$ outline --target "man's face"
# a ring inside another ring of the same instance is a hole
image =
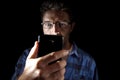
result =
[[[67,38],[68,36],[69,38],[69,35],[71,32],[73,28],[73,26],[70,22],[69,16],[66,12],[60,11],[51,10],[49,11],[48,11],[44,14],[43,19],[43,24],[42,22],[43,26],[43,30],[44,34],[51,35],[62,35],[62,36]]]

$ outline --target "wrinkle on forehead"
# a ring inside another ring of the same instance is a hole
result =
[[[49,20],[58,21],[59,20],[66,21],[67,20],[68,21],[69,20],[69,16],[66,12],[62,11],[61,11],[52,10],[48,11],[44,14],[43,19],[46,20],[46,19]]]

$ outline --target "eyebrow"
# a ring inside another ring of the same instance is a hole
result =
[[[66,20],[62,20],[62,22],[70,22]],[[61,21],[61,20],[60,20]]]
[[[69,22],[71,21],[63,20],[60,20],[58,21],[55,22]],[[52,21],[42,21],[45,22],[54,22]]]
[[[53,22],[51,21],[43,21],[43,23],[46,22]]]

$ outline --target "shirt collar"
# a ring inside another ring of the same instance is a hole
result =
[[[73,43],[72,50],[71,50],[69,55],[71,56],[72,55],[77,55],[75,56],[79,57],[77,50],[78,52],[78,48],[76,44],[75,43],[74,41]]]

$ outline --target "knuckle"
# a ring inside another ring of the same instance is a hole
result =
[[[56,66],[57,64],[57,67],[61,69],[65,67],[66,63],[63,59],[62,61],[57,61]]]
[[[57,59],[58,57],[54,52],[52,56],[54,59]]]
[[[56,64],[58,68],[63,68],[62,63],[58,62]]]

